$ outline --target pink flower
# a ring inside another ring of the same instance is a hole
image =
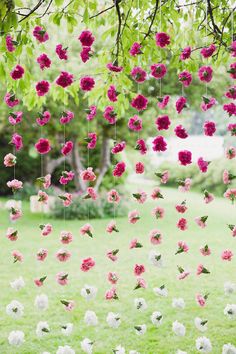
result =
[[[117,273],[113,272],[109,272],[107,276],[108,281],[112,284],[116,284],[119,278],[118,277]]]
[[[42,54],[37,58],[37,62],[39,65],[41,70],[44,70],[46,68],[50,68],[51,64],[51,60],[50,59],[47,55],[47,54],[44,53]]]
[[[145,169],[145,167],[143,163],[141,162],[137,162],[135,165],[135,170],[136,174],[143,174]]]
[[[221,259],[223,260],[230,261],[232,260],[233,254],[231,250],[224,250],[221,255]]]
[[[175,254],[175,255],[185,252],[183,253],[187,253],[189,250],[189,248],[187,244],[185,243],[187,242],[182,241],[178,241],[177,245],[178,247],[178,248]]]
[[[176,226],[182,231],[183,231],[187,230],[188,226],[187,225],[187,220],[184,218],[180,218],[182,219],[179,219]]]
[[[14,49],[16,49],[14,45],[17,45],[17,41],[16,43],[12,38],[11,35],[7,35],[6,38],[6,47],[8,51],[8,52],[12,52],[16,50]]]
[[[166,95],[162,97],[158,97],[158,101],[157,105],[160,109],[164,109],[167,105],[169,102],[170,96],[168,95]]]
[[[49,39],[49,35],[48,34],[43,28],[39,26],[35,26],[34,30],[33,31],[33,36],[41,43],[45,42]]]
[[[186,71],[181,72],[178,77],[179,77],[179,81],[183,84],[183,86],[187,87],[191,84],[192,80],[192,76],[190,72],[189,74],[189,72],[185,70]]]
[[[16,180],[18,179],[14,179],[12,180],[7,182],[7,186],[12,189],[13,192],[17,192],[16,191],[23,188],[23,184],[22,181]]]
[[[177,113],[179,114],[181,113],[183,109],[187,107],[186,102],[187,104],[187,99],[185,97],[181,96],[176,102],[175,104]]]
[[[63,304],[66,311],[71,311],[73,310],[75,306],[75,302],[72,300],[61,300],[59,301]]]
[[[114,189],[113,189],[108,192],[107,193],[107,199],[109,203],[119,203],[121,198],[120,197],[118,192]]]
[[[64,111],[63,110],[62,115],[60,119],[60,123],[62,124],[66,124],[70,122],[74,117],[74,113],[70,111]]]
[[[112,154],[116,154],[124,150],[126,146],[126,142],[124,141],[123,141],[120,143],[115,144],[111,151]]]
[[[61,250],[58,250],[56,254],[56,258],[61,262],[66,262],[71,257],[71,253],[68,251],[63,249],[59,249]]]
[[[185,270],[181,266],[177,266],[179,273],[180,274],[176,277],[180,280],[183,280],[187,278],[190,274],[190,272]]]
[[[134,267],[134,272],[135,276],[139,276],[143,273],[145,272],[145,268],[144,265],[140,265],[136,264]]]
[[[190,151],[186,150],[183,150],[178,152],[178,158],[181,165],[185,166],[192,163],[192,153]]]
[[[136,82],[141,83],[145,81],[147,76],[147,75],[146,71],[141,68],[142,67],[136,66],[138,67],[134,67],[131,72],[131,75]]]
[[[236,124],[230,124],[232,123],[228,124],[227,130],[231,132],[231,136],[236,136]]]
[[[211,251],[208,245],[206,243],[206,245],[200,248],[200,253],[204,256],[209,256],[211,253]]]
[[[19,134],[15,133],[12,136],[12,138],[10,142],[10,143],[14,145],[17,151],[21,150],[23,147],[22,137]]]
[[[216,104],[216,99],[212,97],[210,98],[209,98],[205,96],[201,97],[203,98],[203,101],[200,106],[203,111],[206,111],[212,107]]]
[[[130,55],[135,57],[136,56],[140,54],[142,54],[141,47],[142,47],[140,43],[136,42],[134,42],[131,47],[129,51],[129,53]]]
[[[41,226],[40,224],[41,234],[43,236],[48,236],[53,230],[53,229],[51,224],[42,224]]]
[[[118,259],[117,255],[119,251],[119,249],[114,249],[116,250],[108,251],[107,253],[107,257],[114,262]]]
[[[169,178],[169,171],[165,170],[167,171],[163,171],[162,173],[155,173],[156,176],[160,178],[161,183],[166,184],[168,182]]]
[[[66,60],[68,59],[67,48],[62,48],[64,47],[60,44],[59,44],[56,46],[56,50],[55,51],[60,60]]]
[[[73,143],[72,141],[66,141],[61,150],[61,153],[65,156],[69,155],[73,149],[74,144]]]
[[[48,189],[50,187],[51,183],[51,175],[49,174],[45,175],[47,176],[37,178],[37,182],[38,181],[42,184],[44,189]]]
[[[73,240],[73,236],[71,232],[67,231],[61,231],[60,236],[60,242],[63,244],[68,244],[72,242]]]
[[[180,56],[180,60],[184,61],[185,60],[190,58],[191,54],[191,47],[189,46],[187,47],[185,47],[181,52]]]
[[[131,102],[131,106],[137,110],[140,111],[145,110],[147,108],[148,100],[146,97],[140,94],[138,94]]]
[[[48,81],[42,80],[43,81],[39,81],[36,85],[36,87],[35,85],[36,90],[38,96],[43,96],[48,93],[50,86],[49,82]]]
[[[198,75],[200,80],[203,82],[209,83],[212,79],[213,70],[212,69],[210,66],[202,66],[198,71]]]
[[[235,86],[231,86],[225,94],[226,97],[230,99],[236,99],[236,86],[234,85]]]
[[[151,230],[149,234],[150,240],[150,242],[154,245],[161,244],[162,240],[162,235],[160,231],[156,229],[152,229],[154,230]]]
[[[108,63],[106,66],[110,71],[118,73],[122,71],[123,71],[123,67],[121,66],[116,65],[116,63],[112,64],[114,63]]]
[[[116,119],[117,113],[116,114],[115,110],[113,106],[107,106],[105,109],[104,114],[103,112],[103,116],[110,124],[114,124],[116,123]]]
[[[47,154],[51,149],[50,143],[48,139],[40,138],[36,144],[35,143],[35,147],[39,154]]]
[[[108,99],[112,102],[116,102],[117,101],[117,97],[118,93],[117,94],[116,87],[114,85],[110,85],[110,86],[107,92]]]
[[[134,224],[140,219],[139,212],[136,210],[132,210],[134,211],[129,212],[128,217],[129,223]]]
[[[35,119],[37,120],[36,121],[39,126],[43,126],[47,124],[50,120],[51,116],[50,112],[46,111],[42,113],[39,113],[39,117]]]
[[[11,79],[17,80],[22,78],[24,74],[24,68],[21,66],[17,64],[15,68],[11,71],[10,76],[13,78]]]
[[[223,175],[223,183],[226,184],[230,184],[232,180],[236,178],[236,176],[232,174],[227,170],[224,170]]]
[[[206,190],[204,192],[204,201],[207,205],[208,204],[214,200],[214,195],[210,193]]]
[[[164,216],[165,212],[163,208],[156,206],[158,207],[155,207],[152,211],[152,215],[157,219],[162,219]]]
[[[188,136],[188,134],[185,128],[181,125],[177,125],[174,130],[175,133],[177,137],[181,138],[182,139],[186,139]]]
[[[187,201],[183,201],[181,204],[177,204],[175,207],[175,210],[176,208],[177,212],[182,213],[182,214],[186,212],[188,208],[187,209],[186,202]]]
[[[4,98],[5,103],[10,107],[12,108],[13,107],[19,104],[20,102],[20,100],[18,99],[16,99],[16,97],[14,93],[12,92],[8,93],[7,92]]]
[[[6,155],[5,154],[4,161],[4,165],[7,167],[11,167],[15,166],[17,160],[16,156],[10,153]]]
[[[230,77],[233,79],[236,79],[236,61],[234,64],[233,62],[230,66],[230,69],[226,72],[230,73]]]
[[[204,307],[206,305],[206,301],[208,297],[208,294],[204,295],[204,296],[200,294],[196,294],[196,301],[199,306]]]
[[[167,144],[163,136],[156,136],[152,141],[153,146],[152,147],[153,151],[158,152],[162,151],[166,151],[167,149]]]
[[[119,230],[118,230],[116,225],[116,221],[112,220],[113,221],[110,221],[106,228],[106,230],[108,233],[112,233],[113,231],[115,232],[119,232]]]
[[[105,294],[105,298],[106,300],[110,300],[114,299],[117,300],[118,298],[116,291],[116,288],[114,287],[110,288],[112,289],[107,290]]]
[[[223,106],[223,110],[227,112],[229,115],[229,116],[236,115],[236,105],[232,102],[228,104],[224,104]]]
[[[153,200],[163,199],[163,195],[161,193],[160,188],[156,187],[152,192],[151,197]]]
[[[62,195],[57,196],[63,201],[63,205],[66,207],[70,206],[72,203],[72,194],[70,193],[65,193]]]
[[[230,53],[231,51],[231,56],[234,57],[236,57],[236,41],[233,41],[230,46],[229,49]]]
[[[224,197],[232,201],[233,204],[236,197],[236,188],[231,188],[233,189],[226,189],[228,190],[224,193]]]
[[[140,288],[145,288],[143,289],[147,288],[147,286],[146,281],[142,278],[137,278],[137,283],[134,289],[135,290],[139,289]]]
[[[91,47],[95,39],[95,38],[92,33],[91,31],[87,30],[83,30],[78,38],[80,42],[83,47]]]
[[[41,190],[39,190],[38,193],[38,201],[44,203],[42,204],[47,204],[48,202],[48,198],[49,198],[46,192],[45,192]]]
[[[138,203],[142,204],[146,201],[147,197],[147,193],[143,191],[139,191],[141,192],[135,193],[132,194],[134,198],[135,198]]]
[[[93,168],[92,167],[88,167],[88,168],[80,173],[80,177],[85,181],[94,181],[96,180],[96,176],[93,171]]]
[[[189,178],[184,179],[186,180],[179,180],[178,183],[179,187],[178,188],[180,192],[188,192],[190,189],[192,182],[193,181]]]
[[[229,229],[232,231],[232,237],[236,237],[236,225],[228,224]]]
[[[92,53],[91,47],[83,47],[81,52],[80,53],[81,60],[85,63],[89,60],[92,55],[91,51]]]
[[[121,177],[124,173],[126,169],[126,164],[123,162],[118,162],[115,166],[112,173],[113,175],[113,176],[117,177]]]
[[[156,33],[155,37],[156,43],[156,45],[162,48],[163,48],[170,44],[170,39],[169,35],[168,35],[164,32],[158,32],[160,33]]]
[[[136,143],[135,150],[136,150],[140,151],[141,155],[142,155],[146,154],[147,150],[147,147],[145,141],[142,139],[138,139]]]
[[[10,213],[10,215],[9,216],[11,221],[15,221],[21,217],[22,215],[22,211],[20,209],[14,208],[12,206]]]
[[[97,111],[97,107],[93,105],[89,107],[87,117],[86,117],[88,121],[92,121],[96,115]]]
[[[151,65],[151,73],[150,75],[155,78],[157,79],[161,79],[162,78],[166,75],[167,71],[167,69],[165,65],[161,63],[157,64],[155,64]]]
[[[204,274],[208,274],[211,272],[201,264],[199,264],[197,268],[197,273],[195,274],[199,275]]]
[[[15,251],[12,251],[12,254],[14,261],[15,264],[17,261],[21,262],[23,261],[23,257],[22,253],[17,250],[13,250]]]
[[[7,230],[6,237],[11,241],[16,241],[18,238],[18,231],[13,229],[14,228],[8,228]]]
[[[232,147],[226,148],[225,154],[228,159],[232,159],[236,157],[236,148],[235,148],[231,146]]]
[[[41,248],[41,250],[40,248],[36,255],[37,260],[40,261],[44,261],[46,258],[48,254],[48,251],[45,249]]]
[[[80,88],[84,91],[90,91],[94,88],[95,84],[95,80],[91,77],[90,76],[86,76],[80,79]]]
[[[60,285],[64,286],[68,284],[68,273],[67,273],[63,271],[62,271],[58,273],[57,272],[56,279],[57,283]]]
[[[208,58],[212,56],[216,49],[216,46],[213,44],[212,44],[208,47],[206,47],[201,50],[200,53],[204,58]]]
[[[203,129],[204,127],[204,134],[207,136],[213,136],[216,131],[216,127],[215,122],[211,121],[206,121],[204,124]]]
[[[9,117],[8,118],[10,124],[15,125],[21,123],[22,119],[23,112],[19,111],[19,112],[10,113]]]
[[[209,161],[205,161],[201,156],[199,159],[198,157],[197,164],[199,168],[202,173],[206,173],[208,169],[208,166],[210,162]]]
[[[159,116],[156,120],[155,124],[156,124],[158,130],[168,130],[170,125],[171,125],[171,122],[168,116],[166,115],[162,116]]]
[[[88,271],[95,266],[95,261],[90,257],[88,258],[87,258],[83,260],[81,265],[80,268],[83,272],[87,272]]]
[[[59,180],[59,183],[63,185],[65,185],[69,183],[69,182],[73,180],[74,176],[74,172],[70,171],[69,172],[67,171],[63,171],[61,176]]]
[[[87,148],[90,149],[94,149],[96,146],[97,141],[97,137],[96,133],[90,132],[92,133],[88,133],[88,138],[87,136],[86,141],[88,141]]]
[[[137,248],[141,248],[144,246],[139,242],[138,241],[135,237],[135,239],[131,240],[129,247],[131,249]]]
[[[142,119],[140,118],[136,115],[135,115],[129,119],[128,125],[129,129],[133,130],[134,131],[141,131],[142,129]]]
[[[71,74],[68,72],[62,71],[61,73],[56,80],[56,83],[57,85],[63,87],[61,88],[65,88],[71,85],[72,84],[74,79],[73,74]]]
[[[93,227],[89,224],[88,223],[84,225],[80,228],[80,234],[84,236],[85,235],[86,235],[92,238],[93,236],[93,231],[94,233]]]
[[[208,216],[204,216],[200,217],[196,217],[195,220],[196,224],[202,228],[205,228],[206,226],[206,222],[208,218]]]
[[[46,281],[47,276],[45,276],[43,277],[34,279],[34,282],[37,287],[39,287],[43,286],[45,279]]]

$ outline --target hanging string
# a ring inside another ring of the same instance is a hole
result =
[[[206,16],[205,31],[205,46],[207,46],[207,34],[208,18],[208,7],[207,0],[205,1],[206,9]],[[205,86],[205,94],[207,98],[208,92],[208,85],[206,81]],[[208,59],[207,57],[207,61],[208,63]]]
[[[159,32],[163,31],[162,30],[162,5],[160,0],[160,19]],[[162,78],[160,78],[159,85],[159,96],[162,97]],[[160,62],[162,62],[162,50],[160,50]]]
[[[66,124],[63,124],[63,140],[64,142],[63,143],[65,147],[66,139]],[[66,206],[64,206],[63,212],[63,216],[64,226],[65,228],[66,220]],[[65,101],[65,90],[64,88],[63,95],[63,112],[66,112],[65,107],[66,106]],[[66,157],[64,154],[64,171],[66,171]],[[64,191],[64,195],[66,192],[66,184],[63,185]]]
[[[138,17],[137,15],[138,25],[137,27],[138,31],[138,43],[140,43],[140,1],[138,0],[137,7],[138,5]],[[140,92],[140,86],[138,81],[137,83],[137,89],[139,95]],[[140,55],[138,55],[138,67],[140,67]],[[138,139],[140,139],[140,133],[138,130]],[[141,111],[140,114],[141,116]]]

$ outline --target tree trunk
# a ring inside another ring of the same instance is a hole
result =
[[[60,156],[59,158],[55,159],[51,159],[46,155],[44,158],[44,167],[43,165],[44,173],[47,174],[52,174],[56,167],[58,167],[64,160],[64,156]]]
[[[111,163],[110,156],[110,143],[109,145],[110,140],[108,137],[104,136],[103,135],[103,139],[101,153],[101,164],[98,177],[97,176],[95,187],[94,187],[97,192],[102,182],[102,180],[104,176],[109,168]]]

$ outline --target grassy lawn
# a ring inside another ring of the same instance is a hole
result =
[[[226,304],[236,303],[236,294],[225,296],[223,286],[225,281],[236,282],[236,242],[226,224],[236,224],[236,215],[235,206],[220,198],[208,205],[204,203],[201,195],[193,193],[183,194],[175,190],[163,188],[164,199],[156,203],[148,200],[143,206],[136,203],[131,204],[130,209],[139,209],[142,219],[135,225],[128,224],[127,218],[118,218],[117,223],[120,233],[107,234],[105,230],[108,220],[91,220],[95,231],[93,239],[81,236],[78,229],[88,221],[75,221],[43,220],[52,223],[54,230],[48,237],[41,237],[38,226],[42,221],[42,216],[29,214],[29,204],[24,204],[24,216],[17,224],[19,239],[14,243],[5,238],[5,231],[9,225],[7,212],[1,211],[0,217],[1,229],[1,249],[0,266],[1,272],[0,317],[1,324],[0,339],[0,354],[36,354],[45,351],[55,353],[58,346],[67,344],[74,348],[77,353],[81,353],[80,340],[87,337],[94,341],[94,353],[99,354],[111,353],[119,343],[125,347],[127,353],[132,349],[144,354],[165,354],[174,353],[179,349],[196,354],[195,341],[197,337],[205,335],[211,340],[214,354],[221,353],[222,345],[230,342],[236,344],[235,322],[224,316],[223,311]],[[58,240],[62,229],[72,231],[75,240],[66,247],[73,253],[69,262],[61,263],[55,259],[55,252],[63,246]],[[105,291],[111,287],[106,278],[108,271],[116,271],[120,277],[117,287],[119,300],[107,301],[104,298]],[[182,215],[177,213],[174,207],[177,202],[181,202],[187,198],[188,210],[185,215],[189,222],[189,229],[183,233],[176,228],[176,222]],[[14,299],[18,300],[25,305],[24,316],[17,321],[6,315],[4,307]],[[133,268],[136,263],[146,265],[144,276],[148,284],[147,289],[133,290],[135,283]],[[25,342],[19,349],[9,346],[7,338],[10,331],[19,329],[25,332]],[[88,302],[80,296],[80,290],[85,284],[94,285],[99,289],[96,299]],[[148,252],[153,249],[160,251],[164,260],[164,267],[160,269],[152,266],[148,260]],[[34,307],[35,296],[42,293],[48,294],[49,300],[49,309],[42,313]],[[106,316],[109,311],[120,313],[122,323],[118,329],[109,328],[106,322]],[[95,310],[99,320],[98,327],[88,327],[83,321],[85,310]],[[42,339],[37,338],[35,331],[36,325],[40,320],[49,322],[51,332]],[[154,228],[158,228],[163,234],[163,244],[155,246],[150,243],[148,233]],[[172,323],[176,319],[186,326],[186,337],[178,337],[172,333]],[[89,256],[93,257],[97,265],[87,273],[83,273],[80,269],[81,260]],[[196,316],[208,319],[208,331],[203,334],[196,329],[193,322]],[[22,275],[27,285],[17,293],[10,287],[9,282],[21,275]],[[55,280],[56,273],[63,270],[69,273],[69,284],[64,287],[57,284]],[[181,281],[177,280],[177,264],[189,268],[193,273],[185,280]],[[200,308],[195,301],[196,292],[210,293],[206,308]],[[157,205],[164,206],[166,213],[164,219],[156,220],[150,214],[152,208]],[[163,322],[161,327],[157,328],[150,322],[150,316],[155,310],[163,313]],[[134,297],[144,297],[149,307],[145,311],[141,312],[134,308]],[[67,338],[60,333],[60,326],[69,322],[74,323],[74,332]],[[180,240],[186,241],[190,249],[187,254],[174,255],[177,248],[176,244]],[[67,312],[60,303],[60,299],[74,299],[77,305],[72,312]],[[173,297],[183,297],[187,306],[183,311],[172,308]],[[235,250],[235,256],[231,262],[222,262],[220,255],[224,249]],[[48,249],[49,253],[45,262],[38,262],[35,257],[36,251],[42,247]],[[201,229],[194,223],[194,217],[208,215],[208,227]],[[152,289],[165,284],[169,292],[168,297],[157,297]],[[11,253],[16,248],[24,254],[24,262],[13,264]],[[120,248],[118,261],[113,263],[106,256],[107,250]],[[202,263],[211,271],[210,275],[195,276],[198,263]],[[142,336],[136,336],[133,326],[146,323],[148,331]],[[129,250],[129,243],[135,236],[143,244],[144,248]],[[213,255],[203,258],[198,249],[207,243],[210,247]],[[33,279],[44,275],[48,277],[43,287],[38,288],[33,284]],[[137,191],[136,187],[130,186],[130,190]]]

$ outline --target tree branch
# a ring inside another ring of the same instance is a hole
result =
[[[119,5],[120,1],[118,0],[114,0],[117,14],[118,18],[118,27],[116,39],[116,60],[115,60],[117,65],[118,65],[118,61],[120,46],[120,41],[121,27],[122,23],[120,9]]]
[[[144,42],[146,38],[150,35],[153,24],[157,13],[159,2],[159,0],[156,0],[155,8],[153,14],[152,19],[149,26],[148,31],[145,35],[142,42]]]
[[[24,16],[19,22],[20,23],[29,17],[40,7],[41,7],[41,5],[47,0],[40,0],[35,6],[32,10],[28,11],[30,12]]]

